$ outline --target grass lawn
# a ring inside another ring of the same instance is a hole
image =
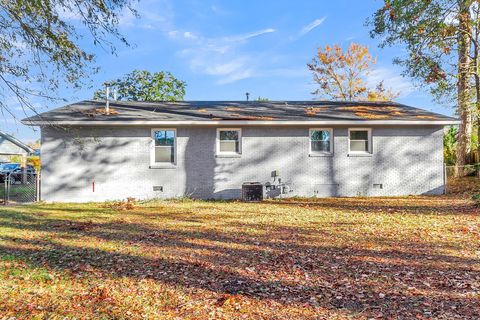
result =
[[[103,204],[44,204],[0,207],[0,319],[66,319],[370,319],[374,318],[403,319],[480,319],[480,210],[468,197],[457,194],[453,196],[427,197],[274,200],[261,203],[219,202],[180,200],[143,203],[130,210],[124,210]]]

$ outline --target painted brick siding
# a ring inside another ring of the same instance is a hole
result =
[[[216,127],[177,127],[177,163],[175,168],[159,169],[150,168],[151,127],[128,127],[104,128],[94,127],[74,128],[64,131],[47,127],[42,128],[42,199],[48,201],[65,201],[78,202],[111,200],[132,197],[141,199],[152,198],[167,198],[188,196],[198,198],[238,198],[241,194],[241,184],[247,181],[274,182],[270,172],[277,170],[282,181],[288,185],[290,190],[285,196],[387,196],[417,194],[438,194],[443,192],[443,127],[437,126],[415,127],[372,127],[373,155],[366,157],[348,156],[348,128],[335,126],[333,156],[314,157],[309,155],[309,127],[258,127],[242,127],[242,155],[238,158],[224,158],[216,156]],[[267,192],[265,196],[278,196],[278,190]],[[153,186],[163,186],[163,192],[153,190]],[[381,184],[383,188],[374,188],[373,184]],[[95,180],[95,192],[91,186]]]

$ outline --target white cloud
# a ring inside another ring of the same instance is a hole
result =
[[[211,11],[217,15],[222,16],[229,15],[230,13],[230,12],[219,6],[214,4],[214,5],[211,6]]]
[[[230,36],[223,38],[227,41],[231,41],[233,42],[240,41],[244,41],[266,34],[275,32],[276,30],[272,28],[266,28],[268,29],[264,29],[249,33],[241,35],[238,35]]]
[[[179,30],[172,30],[167,32],[168,37],[172,38],[176,38],[177,37],[179,32],[177,31]]]
[[[227,75],[235,72],[244,67],[246,59],[244,58],[239,58],[235,60],[225,63],[221,63],[215,64],[208,66],[205,67],[205,71],[209,74],[214,75]]]
[[[216,49],[202,48],[198,48],[182,50],[181,55],[186,58],[192,71],[212,76],[218,77],[217,84],[226,84],[251,77],[254,73],[254,69],[252,65],[252,58],[247,55],[239,55],[235,52],[230,51],[229,47],[227,54],[219,54]]]
[[[383,67],[381,68],[377,68],[370,72],[367,77],[366,81],[368,86],[374,87],[383,81],[386,88],[390,88],[396,92],[400,92],[400,97],[404,97],[407,96],[415,90],[414,86],[407,78],[403,77],[397,72],[393,70],[388,68]]]
[[[226,84],[235,82],[241,80],[245,79],[250,78],[254,75],[254,70],[252,69],[249,69],[245,70],[240,70],[236,72],[229,74],[228,76],[223,78],[216,82],[219,84]]]
[[[183,33],[183,37],[186,39],[191,39],[193,40],[198,39],[196,38],[198,37],[191,32],[187,31]]]
[[[140,3],[137,3],[133,8],[138,15],[138,17],[128,8],[124,8],[119,17],[119,27],[126,29],[127,28],[137,28],[166,31],[172,29],[173,19],[174,16],[172,4],[169,0],[145,0]]]
[[[326,17],[322,17],[322,18],[317,19],[312,22],[309,24],[304,26],[300,31],[298,35],[298,37],[301,37],[310,32],[314,29],[321,25],[326,19]]]
[[[175,42],[182,47],[178,52],[178,56],[184,60],[191,70],[197,73],[217,77],[217,84],[225,84],[254,76],[257,72],[255,66],[259,65],[258,54],[253,55],[246,52],[243,47],[251,39],[277,32],[272,27],[253,31],[248,33],[212,37],[204,36],[198,29],[189,30],[178,27],[175,23],[175,16],[171,0],[142,0],[142,5],[135,7],[141,17],[138,19],[128,11],[125,11],[120,23],[123,28],[133,28],[156,29],[168,39]],[[218,15],[228,13],[217,5],[212,5],[211,10]]]
[[[182,37],[178,37],[178,31],[168,33],[172,39],[183,42],[187,47],[179,51],[179,55],[186,60],[190,67],[195,72],[218,77],[217,84],[225,84],[252,77],[256,74],[255,67],[258,62],[256,58],[249,54],[243,53],[241,46],[253,38],[274,32],[274,28],[268,28],[249,33],[237,35],[233,35],[216,38],[212,38],[204,37],[200,34],[189,31],[183,31]]]

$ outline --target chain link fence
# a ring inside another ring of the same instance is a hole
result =
[[[40,200],[40,177],[38,173],[28,172],[23,173],[0,173],[0,203],[6,204],[19,203],[28,203],[38,201]]]

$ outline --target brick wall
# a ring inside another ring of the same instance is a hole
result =
[[[150,127],[121,127],[113,128],[89,127],[61,130],[48,127],[42,128],[42,199],[48,201],[72,201],[77,202],[122,199],[128,197],[143,198],[166,198],[187,196],[199,198],[239,198],[241,185],[244,181],[274,182],[270,172],[277,170],[281,179],[289,186],[290,192],[286,196],[347,196],[365,195],[372,196],[422,194],[438,194],[443,192],[443,128],[439,126],[419,127],[372,127],[373,153],[367,157],[348,156],[348,127],[334,127],[334,156],[314,157],[309,156],[308,127],[242,127],[242,155],[238,158],[221,158],[216,156],[216,128],[196,127],[177,127],[177,164],[175,168],[150,169]],[[163,186],[163,192],[153,190],[153,186]],[[268,192],[269,197],[278,195],[278,190]],[[95,192],[91,186],[95,180]]]

